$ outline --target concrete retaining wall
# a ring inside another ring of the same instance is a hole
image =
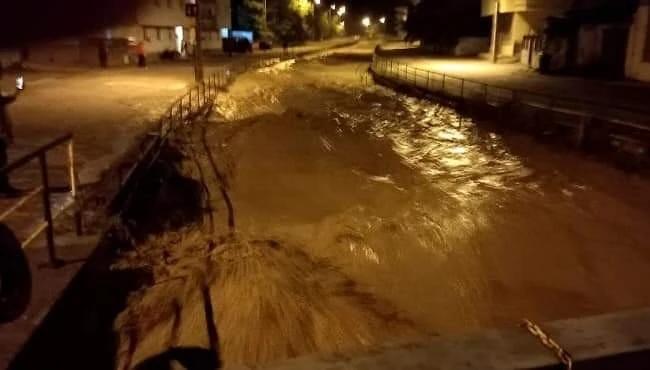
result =
[[[381,370],[385,369],[416,370],[430,369],[463,370],[560,369],[565,368],[554,354],[524,328],[514,326],[498,330],[490,330],[462,336],[432,338],[425,342],[387,345],[349,356],[307,357],[265,367],[264,370],[357,370]],[[625,370],[650,369],[650,309],[553,322],[543,325],[543,329],[573,357],[574,367],[580,369]],[[251,369],[246,367],[234,367],[230,370]]]

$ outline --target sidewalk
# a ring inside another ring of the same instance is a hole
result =
[[[597,80],[568,76],[555,76],[543,75],[518,64],[493,64],[486,61],[475,59],[409,55],[405,56],[398,50],[384,52],[382,56],[390,57],[400,62],[408,64],[413,67],[488,84],[515,90],[522,90],[534,93],[551,95],[560,98],[586,100],[605,105],[613,105],[650,114],[650,84],[632,81],[615,81]]]

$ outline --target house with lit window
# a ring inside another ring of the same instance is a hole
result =
[[[145,41],[145,52],[151,56],[156,56],[165,51],[185,52],[185,45],[190,51],[196,40],[195,18],[185,15],[186,2],[195,0],[137,0],[138,4],[130,13],[123,17],[122,22],[83,36],[50,42],[38,45],[29,45],[26,49],[27,61],[42,63],[73,64],[79,63],[88,64],[98,64],[98,48],[101,43],[106,44],[109,50],[109,65],[124,64],[133,60],[133,48],[139,41]],[[210,28],[202,31],[202,44],[204,49],[220,49],[222,45],[221,37],[224,29],[231,28],[231,0],[201,0],[206,17],[210,17]]]
[[[195,43],[195,19],[184,14],[187,0],[140,0],[140,4],[133,15],[130,23],[115,26],[104,31],[106,39],[124,39],[135,41],[145,40],[146,44],[146,50],[150,53],[159,53],[165,50],[174,50],[181,52],[185,42],[191,44]],[[213,0],[211,1],[202,1],[201,5],[215,5],[210,7],[204,6],[205,12],[211,12],[215,25],[213,29],[204,30],[202,39],[204,48],[209,49],[221,47],[220,29],[224,28],[228,29],[231,25],[231,19],[230,0]]]

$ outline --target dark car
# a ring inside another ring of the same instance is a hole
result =
[[[237,38],[235,44],[235,49],[236,51],[241,53],[252,52],[253,50],[253,46],[251,42],[246,38]]]

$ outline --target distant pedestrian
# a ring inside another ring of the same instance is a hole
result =
[[[11,96],[0,92],[0,168],[4,168],[8,163],[8,157],[7,150],[9,145],[13,143],[14,138],[12,122],[11,121],[7,111],[7,106],[14,101],[15,101],[20,90],[18,88]],[[0,172],[0,196],[7,197],[16,197],[21,195],[23,192],[10,185],[8,175]],[[0,79],[3,77],[0,73]]]
[[[138,66],[143,68],[146,67],[146,56],[145,51],[146,53],[145,47],[144,40],[138,43],[136,49],[137,56],[138,60]]]
[[[103,68],[107,68],[108,64],[108,49],[105,41],[101,40],[98,47],[98,55],[100,66]]]

